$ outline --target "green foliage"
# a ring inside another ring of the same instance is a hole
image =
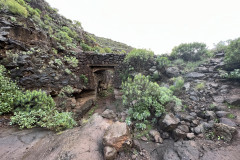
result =
[[[16,103],[15,101],[17,107],[14,113],[14,116],[11,117],[11,122],[12,124],[16,124],[20,126],[20,128],[44,127],[49,129],[58,131],[63,129],[70,128],[71,128],[76,125],[76,123],[72,117],[71,113],[67,113],[67,112],[60,113],[56,110],[55,105],[55,103],[51,96],[49,96],[44,92],[40,90],[41,91],[35,91],[37,90],[31,91],[27,90],[26,92],[22,93],[22,95],[18,97],[17,98]]]
[[[231,113],[226,115],[228,116],[227,117],[231,119],[234,119],[235,117],[235,115]]]
[[[98,46],[97,46],[93,48],[94,51],[98,53],[106,53],[104,49]]]
[[[76,20],[74,20],[73,23],[75,26],[76,27],[80,29],[83,29],[82,25],[80,24],[82,23]]]
[[[222,75],[221,76],[225,78],[236,80],[240,80],[240,69],[235,69],[229,73],[226,73],[226,72]]]
[[[214,44],[214,49],[212,50],[216,53],[221,53],[221,52],[225,53],[227,49],[227,47],[230,41],[221,41],[216,44]]]
[[[131,62],[135,61],[140,63],[142,62],[146,62],[148,59],[153,58],[154,54],[152,51],[144,49],[134,49],[129,53],[128,53],[124,60],[126,62]]]
[[[177,104],[175,105],[180,105],[181,101],[173,95],[172,91],[165,87],[161,87],[156,83],[151,82],[148,78],[143,75],[139,74],[137,75],[136,75],[134,79],[128,78],[128,80],[122,84],[123,100],[123,105],[129,107],[129,116],[126,120],[127,125],[132,123],[132,121],[136,122],[136,127],[139,129],[145,130],[148,119],[153,121],[152,117],[160,117],[165,111],[165,105],[169,103],[170,102],[174,102]]]
[[[17,100],[20,95],[21,97],[21,92],[16,84],[9,79],[11,78],[6,77],[6,70],[1,64],[0,66],[0,115],[2,114],[11,112],[14,108],[14,104]]]
[[[61,90],[60,94],[64,95],[68,94],[66,95],[72,95],[74,91],[74,89],[69,85],[66,86],[61,89]]]
[[[196,61],[201,60],[203,56],[206,56],[208,51],[206,47],[206,44],[202,43],[195,42],[193,43],[187,43],[181,44],[178,46],[174,47],[171,53],[171,56],[176,59],[180,58],[184,60],[185,61]]]
[[[64,56],[64,60],[68,62],[72,67],[77,67],[79,62],[77,58],[76,60],[76,57],[71,57],[73,56],[67,57],[69,56]]]
[[[159,67],[160,68],[167,67],[170,63],[169,59],[167,58],[169,57],[163,57],[165,56],[162,57],[158,56],[156,60],[158,68]]]
[[[23,0],[0,0],[0,5],[4,8],[8,10],[14,14],[16,14],[26,17],[28,17],[28,12],[26,8],[24,7],[25,3]]]
[[[80,79],[82,79],[85,85],[88,83],[88,79],[85,75],[81,74],[80,77]]]
[[[196,91],[197,90],[200,90],[205,88],[205,83],[203,82],[199,83],[195,86]]]
[[[225,62],[229,68],[237,69],[240,68],[240,38],[238,38],[236,39],[231,41],[227,48],[225,56]]]
[[[71,69],[70,71],[67,67],[65,70],[65,72],[68,74],[72,74]]]
[[[170,80],[173,82],[173,85],[168,88],[174,92],[180,92],[184,85],[184,79],[181,77],[175,77]]]
[[[67,33],[71,38],[75,38],[77,35],[77,33],[76,32],[71,30],[71,29],[66,26],[62,27],[61,31],[62,29],[62,31]]]
[[[68,44],[72,43],[72,38],[70,37],[69,36],[67,32],[61,31],[59,30],[56,35],[57,40],[60,42],[64,44]]]
[[[94,51],[94,49],[88,45],[84,43],[81,43],[81,46],[84,51]]]
[[[112,53],[112,52],[111,48],[105,47],[104,50],[106,53]]]

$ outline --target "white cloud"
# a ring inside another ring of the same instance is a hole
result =
[[[173,47],[181,43],[198,41],[196,42],[204,42],[211,46],[221,40],[233,39],[239,37],[240,37],[239,27],[240,29],[240,11],[238,7],[240,3],[238,0],[167,0],[87,0],[47,0],[51,5],[53,7],[59,9],[59,13],[73,20],[79,20],[82,24],[85,30],[100,36],[113,39],[139,48],[150,48],[158,54],[170,52]]]

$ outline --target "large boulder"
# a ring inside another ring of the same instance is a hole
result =
[[[214,123],[215,132],[217,136],[219,136],[223,137],[224,140],[229,142],[230,141],[231,141],[233,137],[236,133],[237,131],[235,127],[232,127],[222,123],[216,123],[215,125]]]
[[[110,126],[105,133],[103,139],[104,151],[104,155],[106,160],[111,160],[115,157],[117,152],[122,150],[125,146],[130,146],[131,144],[131,140],[130,131],[126,123],[119,122],[117,121]]]
[[[161,137],[159,132],[155,130],[150,130],[149,133],[154,139],[156,143],[162,143],[163,141],[163,139]]]
[[[179,76],[180,72],[178,67],[168,67],[166,70],[166,72],[167,76],[171,77],[175,77]]]
[[[172,113],[169,113],[165,115],[164,118],[159,121],[159,124],[161,129],[166,131],[170,131],[174,130],[177,126],[179,124],[180,120],[173,115]]]

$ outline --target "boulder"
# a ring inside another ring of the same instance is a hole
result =
[[[186,138],[187,134],[189,131],[189,129],[187,125],[180,125],[173,131],[173,135],[175,140],[182,139]]]
[[[234,127],[232,127],[222,123],[215,123],[214,126],[216,135],[219,136],[223,137],[226,142],[227,140],[227,142],[231,141],[233,137],[237,132],[236,128]]]
[[[205,115],[208,120],[212,120],[216,119],[216,114],[212,111],[206,111]]]
[[[216,111],[216,116],[219,118],[225,117],[226,115],[230,113],[231,112],[223,111]]]
[[[180,73],[179,68],[177,67],[168,67],[166,70],[166,72],[167,76],[172,77],[177,77]]]
[[[163,139],[161,137],[159,132],[155,130],[150,130],[149,133],[154,139],[156,143],[162,143],[163,141]]]
[[[225,100],[228,104],[233,105],[240,106],[240,94],[235,94],[237,95],[231,95],[227,96]]]
[[[115,119],[117,117],[115,113],[114,112],[114,111],[107,109],[102,113],[102,117],[109,119]]]
[[[104,158],[107,160],[114,160],[116,156],[117,152],[115,148],[107,146],[105,147],[104,148]]]
[[[107,157],[111,158],[115,156],[117,152],[122,150],[123,148],[127,146],[131,146],[131,140],[130,131],[126,123],[118,122],[118,121],[109,126],[105,133],[103,137],[103,145],[105,146],[104,149],[104,156]]]
[[[194,133],[187,133],[187,138],[190,140],[194,139],[195,137]]]
[[[235,122],[234,123],[231,119],[225,118],[220,118],[220,123],[222,123],[232,127],[236,127],[237,126]]]
[[[162,129],[166,131],[170,131],[174,130],[177,126],[179,124],[180,120],[173,115],[172,113],[169,113],[165,115],[163,119],[159,121],[159,124],[161,128]]]

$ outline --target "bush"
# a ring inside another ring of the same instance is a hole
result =
[[[189,43],[181,44],[178,46],[174,47],[171,53],[171,56],[176,59],[180,58],[184,60],[185,61],[196,61],[200,60],[205,56],[207,56],[208,51],[206,47],[206,44],[202,43],[195,42],[193,43]]]
[[[68,44],[72,43],[72,39],[73,38],[69,37],[68,33],[67,33],[63,31],[58,31],[56,35],[56,38],[58,38],[57,41],[58,39],[61,43]]]
[[[153,58],[154,54],[154,52],[144,49],[133,49],[132,51],[128,53],[124,60],[125,62],[138,61],[144,61],[144,62],[151,58]]]
[[[62,129],[71,128],[75,125],[76,125],[76,122],[72,118],[70,113],[60,113],[56,110],[55,105],[55,103],[51,96],[49,96],[44,92],[40,90],[41,91],[37,91],[36,90],[32,91],[26,91],[22,96],[18,97],[15,105],[19,107],[14,111],[14,116],[11,117],[11,122],[12,124],[16,124],[20,126],[20,128],[44,127],[50,129],[58,131]],[[58,119],[61,118],[63,119]]]
[[[111,48],[105,47],[104,49],[106,53],[112,53],[112,52]]]
[[[240,80],[240,69],[235,69],[229,73],[224,73],[224,75],[222,75],[222,77],[235,80]]]
[[[184,79],[181,77],[175,77],[171,79],[173,81],[173,85],[172,86],[171,85],[169,89],[173,91],[174,92],[180,92],[184,85]]]
[[[232,40],[228,46],[226,51],[225,60],[226,63],[228,68],[232,69],[236,69],[240,68],[240,38],[237,39],[233,40]]]
[[[133,67],[134,65],[134,70],[138,72],[140,72],[145,68],[142,66],[146,66],[148,62],[148,60],[153,58],[154,54],[155,53],[149,50],[143,49],[134,49],[129,53],[127,54],[124,60],[124,62],[132,65]]]
[[[139,129],[145,129],[148,122],[148,120],[153,120],[157,117],[160,117],[165,111],[165,105],[166,105],[170,102],[174,102],[177,104],[175,105],[180,105],[181,101],[173,95],[172,91],[165,87],[161,87],[156,83],[151,82],[148,78],[143,75],[139,74],[137,75],[136,75],[134,79],[128,78],[128,80],[122,84],[123,100],[123,105],[129,107],[129,115],[126,121],[129,126],[132,122],[136,123],[136,127]]]
[[[18,1],[22,3],[21,4],[14,0],[0,0],[0,5],[8,10],[14,14],[16,14],[26,17],[28,16],[28,12],[26,8],[23,6],[21,6],[25,4],[25,2],[23,1]]]
[[[77,67],[79,62],[77,58],[76,60],[76,57],[69,56],[71,57],[64,56],[64,60],[68,62],[72,67]]]
[[[84,51],[94,51],[94,49],[88,45],[84,43],[81,43],[81,46]]]
[[[77,33],[76,32],[71,30],[71,29],[66,26],[62,27],[61,31],[62,29],[62,31],[67,33],[71,38],[75,38],[77,35]]]
[[[16,83],[13,82],[9,79],[11,78],[6,77],[6,70],[1,64],[0,67],[0,115],[2,114],[11,112],[14,108],[14,104],[17,100],[18,97],[21,96],[21,92]]]
[[[85,85],[88,83],[88,79],[85,75],[81,74],[80,77],[80,79],[82,79]]]
[[[167,58],[169,57],[157,57],[156,62],[157,60],[157,66],[160,68],[167,67],[170,63],[169,59]]]

